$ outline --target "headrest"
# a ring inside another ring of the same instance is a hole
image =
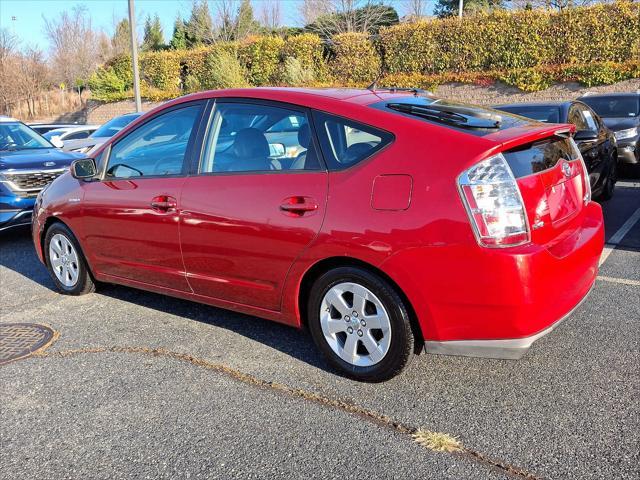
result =
[[[270,151],[268,142],[264,134],[257,129],[253,128],[247,128],[239,131],[237,133],[234,140],[233,149],[236,156],[242,158],[267,157],[270,155]]]

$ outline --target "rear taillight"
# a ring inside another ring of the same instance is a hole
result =
[[[530,241],[530,231],[521,194],[512,172],[510,168],[502,154],[498,154],[475,165],[461,174],[458,180],[459,189],[477,239],[480,245],[487,247],[504,247],[524,244]]]
[[[583,202],[586,206],[591,200],[591,194],[592,196],[589,174],[586,165],[579,149],[572,137],[570,140],[575,156],[580,159],[583,175],[583,183],[584,193]]]

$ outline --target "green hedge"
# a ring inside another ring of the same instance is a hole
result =
[[[551,12],[546,10],[498,11],[462,18],[438,19],[400,24],[383,29],[374,41],[360,33],[338,34],[325,44],[316,34],[302,33],[285,37],[271,35],[251,37],[241,42],[219,42],[211,46],[194,49],[142,53],[140,61],[143,93],[156,100],[174,97],[180,94],[210,88],[222,88],[228,85],[365,86],[382,75],[379,85],[432,88],[449,81],[488,84],[499,80],[527,91],[541,90],[558,81],[577,81],[587,86],[610,83],[639,76],[640,48],[640,2],[620,1],[615,3]],[[90,78],[90,86],[94,98],[106,101],[130,98],[132,88],[131,59],[128,55],[111,59]],[[229,69],[233,77],[226,81],[224,69]]]
[[[608,61],[621,62],[637,59],[640,51],[640,3],[620,2],[584,8],[566,9],[559,13],[540,10],[510,12],[500,11],[460,19],[452,18],[399,24],[383,30],[380,35],[380,44],[382,48],[385,68],[391,73],[433,73],[528,68],[540,65],[551,65]]]

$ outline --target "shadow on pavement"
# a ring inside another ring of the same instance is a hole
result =
[[[117,285],[101,284],[96,294],[156,310],[161,313],[174,315],[229,330],[275,349],[317,368],[333,372],[316,348],[309,334],[305,331],[254,317],[189,301]],[[18,228],[0,233],[0,265],[17,273],[51,290],[55,290],[54,285],[45,267],[37,259],[28,228]]]

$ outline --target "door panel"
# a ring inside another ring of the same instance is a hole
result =
[[[185,178],[175,177],[171,178],[136,179],[86,183],[83,204],[83,213],[87,250],[91,255],[92,264],[98,272],[119,277],[183,291],[189,291],[179,247],[179,215],[177,209],[159,209],[151,205],[154,198],[160,196],[179,198],[181,187]]]
[[[185,178],[186,166],[190,160],[203,106],[201,101],[172,107],[157,114],[120,139],[109,148],[103,181],[84,183],[83,216],[86,242],[94,269],[100,273],[181,291],[190,291],[180,250],[179,231],[179,206],[178,201]]]
[[[306,173],[230,175],[191,177],[186,180],[181,199],[181,244],[189,283],[195,293],[248,305],[275,310],[279,309],[282,286],[291,265],[304,248],[312,242],[321,226],[325,210],[324,206],[327,189],[327,173],[319,171]],[[297,214],[279,208],[293,196],[316,200],[317,209]]]
[[[189,284],[196,294],[266,309],[279,311],[282,287],[292,263],[314,239],[321,227],[325,210],[328,176],[321,167],[317,146],[306,110],[271,102],[249,101],[217,101],[211,117],[199,169],[200,175],[187,178],[180,197],[181,213],[180,233],[182,251]]]

